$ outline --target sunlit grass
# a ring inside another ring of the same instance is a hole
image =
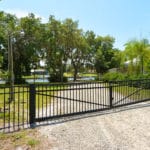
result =
[[[14,88],[14,100],[10,102],[9,101],[10,94],[9,92],[9,88],[0,88],[0,123],[2,123],[5,119],[5,122],[10,122],[8,121],[17,122],[24,122],[28,120],[29,116],[29,98],[30,100],[29,87],[27,86],[24,87],[20,86]],[[52,95],[57,94],[57,90],[60,90],[67,87],[65,86],[60,86],[62,85],[56,86],[50,86],[44,85],[46,86],[37,86],[36,91],[36,106],[39,109],[43,107],[45,107],[51,103],[51,96],[54,96]]]
[[[97,73],[81,73],[80,76],[83,77],[97,77],[98,76]]]
[[[141,87],[137,88],[139,87],[129,86],[114,86],[113,90],[118,93],[124,96],[129,96],[130,99],[138,100],[149,99],[150,97],[150,89],[140,88]]]
[[[78,73],[78,76],[83,77],[97,77],[98,76],[97,73]],[[64,73],[64,77],[73,77],[73,73],[69,72],[65,72],[67,73]]]

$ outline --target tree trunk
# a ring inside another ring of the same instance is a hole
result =
[[[141,58],[141,72],[143,76],[144,73],[144,66],[143,55]]]
[[[77,77],[78,70],[75,66],[74,71],[74,81],[76,81]]]

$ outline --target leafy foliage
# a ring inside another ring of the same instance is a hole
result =
[[[142,74],[146,71],[148,70],[148,65],[150,58],[150,47],[149,43],[147,39],[143,39],[141,40],[132,40],[125,44],[125,51],[124,51],[126,59],[124,60],[128,61],[128,70],[127,70],[129,74]]]
[[[103,36],[97,35],[92,31],[83,31],[83,29],[80,29],[78,25],[78,21],[73,21],[72,19],[68,18],[62,21],[58,20],[53,16],[51,15],[47,23],[42,23],[40,18],[36,18],[34,14],[32,13],[25,17],[19,19],[15,16],[1,11],[0,14],[0,64],[2,72],[6,72],[8,68],[8,38],[10,35],[12,44],[13,52],[13,57],[15,80],[16,83],[19,83],[23,82],[22,77],[24,75],[29,75],[35,64],[38,69],[40,67],[39,60],[45,60],[46,64],[45,68],[47,69],[50,75],[52,80],[61,81],[63,80],[63,75],[67,68],[71,68],[74,78],[74,82],[77,78],[77,74],[80,72],[83,72],[83,70],[90,72],[91,71],[95,71],[100,74],[104,74],[108,72],[109,69],[115,68],[119,68],[121,72],[124,72],[130,74],[142,74],[146,72],[150,72],[150,55],[149,44],[148,40],[144,39],[140,40],[133,40],[126,43],[124,52],[114,48],[113,45],[115,41],[114,37],[108,36]],[[130,62],[127,68],[125,64],[126,61]],[[135,66],[134,59],[138,60]],[[25,34],[20,34],[23,32]]]
[[[103,75],[103,80],[106,81],[116,81],[125,80],[126,78],[126,76],[124,74],[120,73],[115,73],[109,72]]]

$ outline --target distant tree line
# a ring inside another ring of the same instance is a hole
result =
[[[58,20],[53,16],[50,16],[47,23],[42,23],[41,18],[36,18],[34,14],[32,13],[25,17],[20,18],[20,19],[13,15],[1,11],[0,14],[0,63],[2,72],[7,72],[8,68],[8,38],[10,35],[12,44],[13,52],[14,73],[16,82],[21,83],[23,75],[29,75],[32,68],[35,64],[38,67],[40,60],[46,60],[46,68],[51,75],[59,81],[66,68],[69,61],[74,75],[74,81],[76,80],[78,72],[85,68],[93,67],[96,72],[102,74],[106,73],[109,69],[114,68],[118,68],[123,71],[126,69],[130,74],[133,70],[137,73],[142,72],[150,67],[149,54],[149,45],[148,40],[144,39],[145,40],[137,41],[137,40],[128,42],[125,46],[126,47],[124,51],[121,51],[113,47],[115,40],[112,36],[103,36],[97,35],[92,31],[85,31],[78,26],[78,21],[73,21],[72,19],[68,18],[62,21]],[[125,68],[124,63],[129,60],[130,62],[128,69]],[[138,61],[136,65],[132,64],[135,57]]]

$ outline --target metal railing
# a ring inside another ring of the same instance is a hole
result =
[[[113,81],[109,83],[111,88],[113,88],[112,92],[113,102],[113,107],[117,107],[122,106],[133,104],[150,100],[150,79],[144,79],[142,80],[136,80],[120,81]]]
[[[29,123],[29,86],[22,85],[24,86],[14,86],[14,100],[12,101],[10,101],[11,93],[10,94],[11,87],[9,86],[0,86],[0,131],[4,129],[7,132],[16,131],[14,130],[19,130],[19,129],[27,127]]]
[[[67,83],[55,84],[35,84],[18,86],[14,86],[14,94],[15,100],[9,102],[10,94],[10,86],[1,86],[0,89],[0,131],[4,131],[8,132],[17,130],[31,126],[38,122],[54,118],[62,117],[90,112],[100,111],[108,109],[112,109],[116,107],[124,107],[122,106],[133,104],[150,100],[150,80],[149,79],[145,80],[140,80],[122,81],[100,82]]]
[[[108,109],[110,104],[108,90],[109,92],[109,87],[107,83],[92,82],[90,83],[74,83],[58,84],[44,85],[40,85],[36,86],[36,105],[37,103],[36,112],[36,121],[42,121],[46,119],[54,118],[58,117],[71,115],[80,114],[88,112],[99,111],[99,110]]]

